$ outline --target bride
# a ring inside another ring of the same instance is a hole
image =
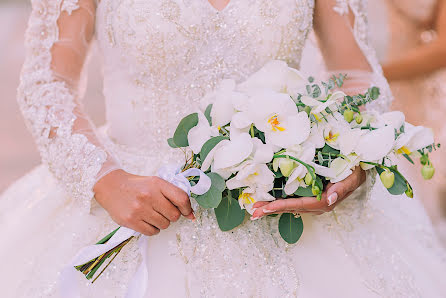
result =
[[[83,297],[123,297],[137,266],[143,259],[148,270],[146,297],[441,297],[446,291],[444,280],[446,269],[445,255],[433,235],[430,224],[418,200],[389,196],[381,186],[372,187],[375,175],[358,169],[347,179],[332,186],[319,202],[314,198],[281,200],[265,205],[259,205],[253,219],[272,213],[299,212],[304,217],[305,233],[296,245],[286,245],[279,238],[274,217],[249,221],[230,232],[219,231],[213,212],[200,208],[179,189],[154,175],[161,164],[181,161],[181,156],[169,149],[166,141],[181,118],[200,107],[200,99],[227,77],[241,81],[272,59],[282,59],[297,69],[308,32],[314,27],[328,72],[344,72],[350,75],[343,91],[355,93],[376,84],[383,90],[380,100],[367,108],[383,112],[390,104],[391,94],[366,39],[367,26],[364,1],[330,0],[230,0],[101,0],[34,0],[26,38],[28,50],[19,88],[19,104],[42,156],[43,164],[12,185],[0,198],[1,267],[2,297],[65,297],[58,290],[59,273],[80,248],[95,242],[120,224],[150,236],[144,258],[139,255],[135,243],[129,244],[95,283],[91,285],[79,272],[78,279]],[[99,129],[94,128],[83,111],[82,102],[86,79],[83,72],[90,42],[96,38],[100,46],[104,70],[104,89],[107,111],[107,126]]]

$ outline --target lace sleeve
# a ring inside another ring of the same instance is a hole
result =
[[[111,171],[119,168],[118,164],[112,156],[102,147],[91,122],[85,114],[80,99],[82,97],[81,76],[90,42],[94,35],[94,28],[96,4],[94,0],[32,0],[32,9],[25,40],[27,50],[25,63],[22,70],[18,96],[19,105],[29,128],[35,139],[43,161],[49,168],[59,182],[64,185],[71,196],[82,201],[83,206],[89,211],[91,197],[93,198],[93,187],[96,181]]]
[[[369,104],[366,108],[380,112],[384,112],[388,110],[393,99],[391,91],[387,81],[384,77],[382,70],[375,53],[374,49],[370,46],[367,17],[367,5],[366,0],[316,0],[315,22],[314,27],[318,37],[319,45],[325,61],[326,67],[328,72],[337,74],[345,72],[348,76],[344,88],[345,93],[357,93],[362,92],[371,86],[376,86],[380,88],[381,94],[379,99]]]

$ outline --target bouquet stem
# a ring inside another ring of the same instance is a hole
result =
[[[105,262],[108,258],[112,257],[110,261],[107,264],[94,279],[92,282],[93,284],[97,279],[106,269],[114,259],[118,255],[122,249],[133,237],[133,236],[122,242],[115,247],[106,252],[100,256],[91,260],[83,265],[75,266],[76,269],[84,274],[87,279],[92,279],[96,273]],[[97,244],[104,244],[110,240],[113,236],[119,229],[119,227],[113,231],[96,243]]]

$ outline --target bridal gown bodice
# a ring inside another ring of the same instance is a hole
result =
[[[233,79],[237,81],[244,79],[272,59],[281,59],[287,61],[292,67],[298,67],[306,36],[312,25],[313,0],[296,1],[288,0],[276,2],[263,0],[252,0],[248,1],[232,0],[220,13],[208,1],[156,0],[103,0],[99,5],[97,13],[97,35],[104,61],[104,89],[107,111],[108,134],[112,140],[133,154],[140,152],[141,156],[148,156],[147,152],[170,152],[166,140],[172,136],[178,122],[182,117],[198,109],[202,97],[215,88],[222,79]],[[157,163],[159,156],[153,156],[152,162]]]

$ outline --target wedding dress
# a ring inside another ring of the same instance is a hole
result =
[[[333,23],[333,33],[320,36],[321,44],[338,44],[344,51],[324,53],[328,70],[347,69],[353,78],[347,88],[357,88],[362,84],[379,86],[382,91],[381,99],[367,108],[383,111],[390,105],[391,95],[367,40],[367,26],[363,1],[341,1],[323,0],[329,8],[317,17],[313,15],[315,2],[311,0],[233,0],[220,12],[205,0],[103,0],[96,5],[92,0],[34,0],[26,38],[28,51],[19,89],[19,103],[42,156],[43,164],[12,185],[0,198],[1,267],[2,297],[58,297],[58,278],[62,269],[79,249],[95,242],[117,226],[94,200],[92,188],[97,180],[118,167],[139,175],[154,175],[161,164],[182,161],[182,155],[168,147],[167,141],[181,117],[200,108],[200,99],[223,79],[230,78],[241,81],[272,59],[286,60],[293,67],[299,67],[302,49],[313,22],[321,17]],[[440,297],[446,290],[443,280],[446,266],[445,255],[432,232],[429,221],[418,200],[391,196],[380,185],[372,188],[374,176],[369,173],[367,185],[336,207],[335,212],[314,217],[304,216],[305,232],[296,245],[285,245],[277,231],[277,218],[248,221],[231,232],[220,232],[212,211],[200,209],[193,201],[197,222],[182,219],[149,240],[146,254],[148,274],[148,297]],[[89,43],[95,36],[100,46],[103,60],[107,126],[96,131],[83,113],[81,103],[86,78],[82,71]],[[133,240],[98,280],[92,285],[79,273],[78,278],[83,297],[122,297],[141,257]],[[354,16],[354,28],[350,28],[350,16]]]

